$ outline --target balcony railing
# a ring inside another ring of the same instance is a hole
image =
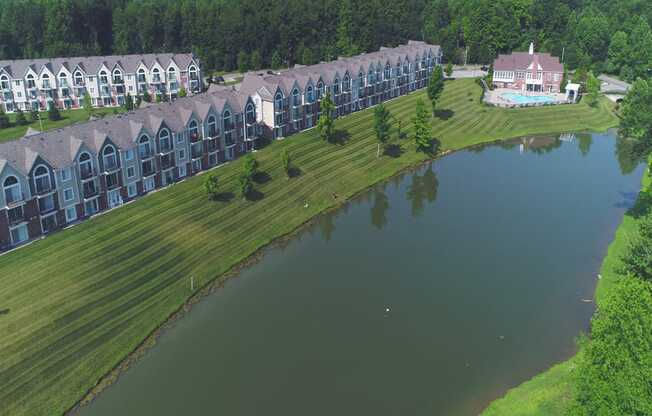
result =
[[[36,193],[39,195],[47,194],[48,193],[53,189],[48,178],[43,178],[45,179],[36,179],[35,183],[36,187]]]
[[[191,151],[191,158],[195,159],[198,158],[202,157],[203,151],[202,147],[200,146],[192,146]]]
[[[141,160],[144,160],[149,159],[153,157],[153,152],[149,149],[139,149],[139,156]]]
[[[104,160],[104,171],[107,172],[112,172],[118,169],[118,165],[117,161],[115,157],[111,157]]]
[[[208,143],[208,152],[214,152],[218,150],[218,145],[216,140],[209,140]]]
[[[169,155],[167,155],[162,157],[160,162],[161,166],[161,170],[167,170],[173,167],[174,167],[174,162],[173,158]]]
[[[41,215],[46,214],[55,210],[54,196],[49,196],[49,197],[41,199],[40,199],[38,203],[39,207],[39,211]]]
[[[11,226],[18,224],[25,221],[25,217],[23,208],[24,207],[21,206],[14,208],[7,211],[9,223],[10,227]]]
[[[92,182],[88,182],[83,185],[83,196],[86,200],[87,199],[97,196],[99,192],[98,188],[95,183],[95,181],[90,181]]]
[[[91,167],[90,167],[83,165],[84,166],[80,166],[80,175],[82,180],[85,180],[90,178],[96,175],[96,174],[95,170]]]

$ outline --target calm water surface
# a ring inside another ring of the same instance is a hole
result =
[[[85,415],[440,415],[473,415],[505,391],[574,353],[577,334],[587,329],[594,305],[581,300],[592,299],[601,260],[626,208],[631,205],[639,188],[642,165],[624,175],[615,152],[616,142],[612,133],[576,136],[570,143],[551,137],[518,140],[505,145],[457,153],[377,187],[332,215],[326,216],[286,246],[267,249],[264,259],[227,283],[224,288],[202,302],[161,338],[160,343],[81,414]]]

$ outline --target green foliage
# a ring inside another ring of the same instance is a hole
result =
[[[37,110],[31,109],[29,115],[30,113],[30,116],[29,121],[33,123],[38,121],[40,117],[39,113]]]
[[[560,85],[560,89],[561,91],[565,91],[569,81],[568,76],[568,71],[566,67],[564,67],[564,70],[562,78]]]
[[[629,277],[621,280],[600,306],[592,321],[590,343],[585,340],[575,374],[575,402],[570,414],[577,415],[652,415],[652,398],[650,383],[652,377],[652,283]]]
[[[126,111],[130,111],[134,109],[134,103],[133,98],[129,92],[126,96],[125,101],[123,106],[125,110]]]
[[[142,100],[146,102],[150,103],[152,99],[151,100],[151,95],[150,95],[148,90],[146,89],[145,89],[142,94]]]
[[[16,124],[20,126],[26,125],[29,123],[28,122],[23,111],[19,109],[17,109],[16,112],[16,121],[15,119]]]
[[[413,120],[414,126],[415,142],[418,150],[428,153],[433,151],[433,147],[432,132],[432,128],[430,124],[430,115],[422,99],[419,99],[416,104],[416,114]]]
[[[10,126],[10,122],[9,117],[5,114],[4,110],[0,107],[0,129],[8,128]]]
[[[187,96],[187,92],[185,88],[181,87],[179,91],[178,96],[181,98],[183,98]]]
[[[280,154],[281,160],[281,164],[285,173],[289,178],[291,175],[291,171],[292,167],[291,162],[291,157],[287,149],[284,148],[281,152]]]
[[[248,198],[252,194],[253,190],[253,182],[250,176],[246,172],[242,172],[238,178],[238,191],[240,196],[244,199]]]
[[[622,134],[626,137],[632,138],[638,141],[643,148],[649,149],[652,144],[652,82],[640,79],[633,83],[621,105],[621,118],[620,125]]]
[[[86,91],[83,97],[82,104],[83,108],[89,112],[90,114],[93,110],[92,99],[89,93],[87,92]]]
[[[249,57],[246,52],[241,50],[238,54],[237,57],[237,68],[239,72],[243,73],[249,70]]]
[[[444,88],[444,78],[442,68],[438,64],[434,69],[431,75],[427,88],[427,94],[432,106],[433,115],[435,113],[437,101],[442,93]]]
[[[445,67],[445,69],[444,71],[446,76],[450,78],[452,76],[453,72],[453,64],[450,62],[448,62]]]
[[[283,67],[283,61],[280,54],[278,50],[274,50],[274,51],[271,58],[271,68],[274,69],[279,69]]]
[[[628,247],[625,255],[621,258],[622,264],[621,272],[626,275],[633,276],[652,282],[652,214],[649,214],[639,220],[638,225],[637,235],[629,236]]]
[[[385,107],[383,103],[379,103],[374,109],[374,131],[377,139],[382,146],[386,146],[388,140],[390,136],[390,127],[391,129],[390,118],[391,116],[389,110]]]
[[[572,80],[573,82],[584,86],[586,82],[588,75],[588,71],[586,67],[580,67],[574,72]]]
[[[318,121],[317,127],[321,139],[329,142],[333,140],[333,126],[334,122],[333,118],[334,104],[330,96],[330,92],[327,92],[325,97],[321,100],[320,104],[320,108],[321,114]]]
[[[258,50],[254,50],[251,55],[250,58],[250,68],[253,70],[258,70],[262,68],[262,58],[260,53]]]
[[[210,172],[205,175],[203,182],[203,186],[204,190],[209,197],[211,199],[215,200],[219,194],[219,183],[218,176],[216,172]]]
[[[51,121],[57,121],[61,119],[61,116],[59,111],[56,105],[52,102],[50,102],[48,110],[48,119]]]
[[[592,72],[589,72],[587,76],[586,85],[586,98],[588,101],[589,105],[593,106],[597,105],[598,100],[600,92],[600,81],[594,76]]]
[[[243,174],[247,175],[251,180],[258,171],[259,165],[258,161],[255,158],[253,154],[250,153],[245,156],[244,160],[243,169]]]

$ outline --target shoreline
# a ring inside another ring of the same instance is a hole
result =
[[[241,271],[255,264],[263,258],[266,250],[284,245],[316,222],[322,216],[338,210],[355,198],[370,191],[374,187],[381,183],[387,182],[400,175],[420,168],[427,164],[459,152],[467,151],[476,148],[495,145],[525,136],[516,136],[497,139],[490,139],[473,144],[457,148],[447,149],[437,154],[401,168],[389,175],[368,184],[362,189],[344,198],[338,198],[334,204],[325,208],[314,215],[291,231],[273,238],[270,242],[264,244],[243,260],[235,264],[224,273],[211,280],[197,290],[174,312],[170,315],[131,352],[126,355],[111,371],[106,374],[72,407],[63,413],[67,416],[77,415],[83,408],[91,403],[108,388],[119,380],[120,376],[152,349],[156,346],[158,339],[164,335],[166,331],[173,328],[176,322],[183,318],[192,311],[193,306],[223,287],[227,281],[238,276]],[[567,132],[562,131],[553,133],[537,133],[532,136],[543,136],[551,134],[562,134]],[[596,129],[595,133],[607,132],[615,127],[611,127],[601,131]],[[491,404],[500,398],[487,402],[487,406]]]

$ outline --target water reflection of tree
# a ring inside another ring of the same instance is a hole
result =
[[[590,151],[590,150],[592,143],[592,135],[590,134],[582,133],[584,134],[579,134],[577,135],[578,143],[578,147],[580,152],[582,156],[587,156]]]
[[[646,157],[646,150],[641,146],[637,140],[626,138],[619,136],[616,141],[616,147],[615,151],[622,174],[628,174],[634,171],[639,164],[645,161]]]
[[[407,198],[411,203],[411,212],[414,217],[420,216],[423,212],[424,206],[426,201],[430,203],[434,202],[437,196],[438,180],[431,164],[429,164],[422,175],[419,175],[416,171],[412,177],[412,182],[407,191]]]
[[[385,185],[376,189],[374,193],[374,202],[372,206],[370,211],[371,215],[371,222],[373,226],[380,230],[387,224],[388,220],[386,215],[389,208],[389,200],[385,192]]]
[[[325,241],[330,241],[330,240],[335,229],[334,221],[336,216],[335,212],[332,212],[319,216],[318,221],[318,225],[322,235]]]

